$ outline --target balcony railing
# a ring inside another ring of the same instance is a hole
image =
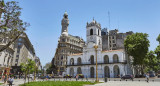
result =
[[[96,62],[93,63],[89,62],[83,62],[81,63],[77,63],[71,64],[67,64],[67,66],[76,66],[89,65],[96,65]],[[104,62],[101,61],[97,62],[98,65],[103,64],[126,64],[128,62],[125,60],[123,61],[119,62],[121,61],[115,62],[109,62],[107,63],[103,61]]]

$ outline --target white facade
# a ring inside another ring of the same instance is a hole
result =
[[[74,77],[77,74],[82,74],[85,76],[83,77],[88,77],[92,78],[96,77],[96,52],[97,50],[97,62],[98,66],[97,67],[98,73],[98,77],[109,77],[113,78],[114,77],[118,77],[122,75],[128,74],[129,73],[127,67],[128,69],[127,61],[127,57],[124,50],[122,49],[118,50],[102,51],[102,45],[101,30],[101,25],[94,20],[89,24],[87,23],[86,31],[87,33],[87,40],[86,44],[83,48],[83,53],[75,54],[68,56],[67,63],[67,74],[68,74]],[[94,47],[95,45],[99,47],[96,49]]]

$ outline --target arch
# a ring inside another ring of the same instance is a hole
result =
[[[104,69],[104,77],[106,77],[110,78],[110,70],[108,66],[105,66]]]
[[[93,29],[90,29],[90,35],[93,35]]]
[[[95,56],[91,55],[90,60],[91,64],[94,64],[94,57]]]
[[[90,77],[93,78],[94,78],[94,67],[91,67],[90,70]]]
[[[70,68],[70,76],[74,77],[74,69],[72,68]]]
[[[74,59],[72,57],[70,60],[70,65],[74,65]]]
[[[105,55],[104,58],[104,63],[109,63],[109,59],[108,55]]]
[[[119,62],[119,59],[117,54],[114,54],[113,57],[113,62],[115,63]]]
[[[77,64],[80,65],[81,65],[81,60],[80,56],[77,60]]]
[[[114,71],[114,78],[116,78],[120,76],[120,72],[119,67],[118,65],[115,65],[113,69]]]
[[[82,71],[80,67],[78,67],[77,70],[77,74],[82,74]]]

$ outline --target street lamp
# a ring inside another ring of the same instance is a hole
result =
[[[98,81],[98,77],[97,64],[97,50],[98,46],[96,45],[93,47],[95,48],[96,56],[96,82],[100,82]]]

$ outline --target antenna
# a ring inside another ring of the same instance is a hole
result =
[[[119,19],[118,21],[118,30],[119,28]]]
[[[108,10],[108,17],[109,27],[110,29],[110,12]]]

